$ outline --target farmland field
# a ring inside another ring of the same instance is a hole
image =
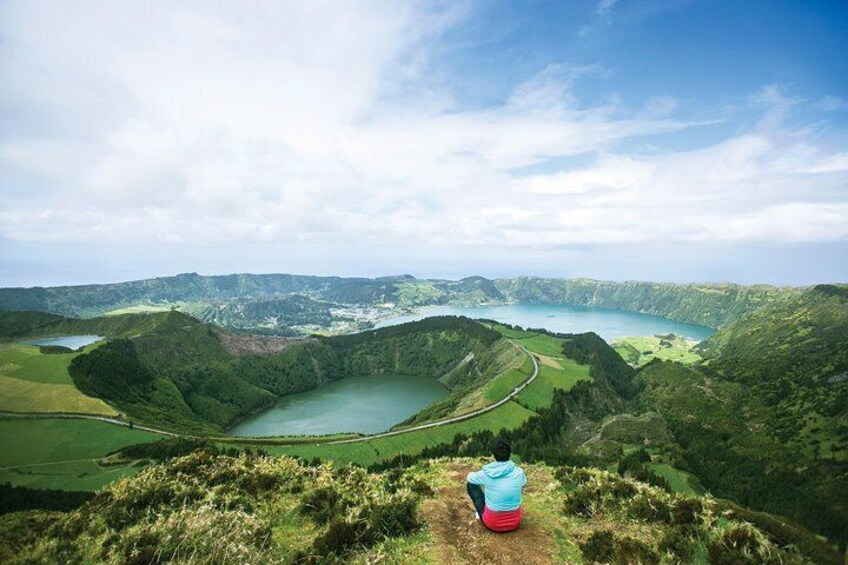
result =
[[[646,466],[652,471],[666,479],[672,490],[677,493],[691,495],[699,495],[704,494],[704,490],[698,485],[697,480],[690,474],[665,463],[648,463]]]
[[[0,419],[0,483],[4,482],[40,488],[55,488],[67,490],[93,490],[123,475],[135,472],[133,468],[125,467],[100,468],[95,461],[127,445],[162,439],[160,435],[138,430],[134,430],[102,422],[78,419],[46,418],[42,419]]]
[[[81,353],[42,354],[37,347],[17,345],[1,345],[0,350],[0,411],[17,412],[61,412],[95,414],[113,416],[119,414],[116,410],[101,400],[87,396],[77,389],[68,373],[68,367],[72,359]],[[98,345],[90,345],[83,350],[89,351]]]
[[[642,336],[638,337],[626,337],[615,340],[611,345],[622,358],[633,366],[640,367],[655,359],[679,362],[685,364],[693,364],[701,360],[700,356],[692,350],[696,342],[677,336]]]
[[[582,365],[568,358],[563,358],[554,360],[561,366],[557,368],[544,363],[540,364],[540,373],[535,381],[517,396],[519,402],[531,409],[536,410],[551,405],[555,389],[569,390],[580,380],[592,380],[587,365]]]
[[[0,374],[18,379],[42,383],[61,384],[73,384],[68,372],[68,367],[71,361],[79,353],[42,354],[37,346],[11,345],[0,345]]]
[[[100,399],[90,397],[80,392],[73,384],[52,384],[40,383],[12,378],[0,375],[0,411],[11,412],[73,413],[112,416],[120,414],[116,410]]]
[[[116,309],[109,311],[104,314],[106,316],[113,316],[125,314],[151,313],[158,312],[165,312],[171,310],[172,306],[147,305],[141,304],[143,305],[135,305]]]

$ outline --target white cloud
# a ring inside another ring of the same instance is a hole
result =
[[[831,95],[827,95],[821,99],[817,106],[823,110],[829,112],[834,112],[848,109],[848,101],[841,97]]]
[[[616,4],[617,4],[618,0],[599,0],[596,7],[596,14],[601,17],[607,17],[611,12]]]
[[[633,112],[617,101],[592,103],[575,95],[574,83],[603,75],[603,68],[554,64],[518,84],[502,104],[476,110],[457,110],[447,87],[428,79],[428,53],[443,31],[464,17],[462,7],[436,10],[413,3],[292,3],[224,4],[222,8],[164,3],[94,3],[45,5],[7,2],[1,8],[0,68],[2,115],[12,128],[0,141],[4,205],[0,212],[0,236],[21,241],[98,241],[214,243],[242,242],[325,243],[342,249],[353,240],[527,248],[642,241],[836,241],[845,239],[848,168],[845,151],[825,148],[810,131],[786,125],[795,102],[777,86],[768,86],[751,98],[762,119],[751,129],[697,149],[646,154],[626,150],[631,140],[685,131],[706,122],[679,118],[676,98],[661,93]],[[550,159],[589,156],[590,165],[558,169],[544,164]],[[530,165],[545,171],[523,176],[515,171]],[[600,2],[597,12],[612,10],[614,2]]]

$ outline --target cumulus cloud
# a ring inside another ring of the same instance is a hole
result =
[[[453,102],[449,87],[429,80],[428,54],[446,30],[462,22],[464,9],[407,3],[263,3],[210,5],[161,3],[65,3],[50,5],[8,2],[1,6],[0,76],[5,86],[0,102],[7,133],[0,140],[4,205],[0,212],[0,236],[19,241],[300,242],[346,246],[351,240],[531,247],[662,241],[836,241],[848,238],[847,152],[823,146],[810,128],[791,126],[787,118],[798,101],[771,85],[750,97],[748,111],[760,114],[759,122],[719,141],[690,149],[637,150],[639,140],[695,130],[710,121],[684,117],[674,96],[659,93],[640,108],[629,109],[614,99],[585,100],[576,95],[575,83],[602,78],[603,68],[556,62],[515,84],[502,103],[474,110]],[[559,167],[549,164],[566,157],[582,158],[582,167]],[[600,2],[597,15],[607,15],[616,2]]]

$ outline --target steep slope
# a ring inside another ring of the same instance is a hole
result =
[[[848,286],[820,285],[789,301],[762,308],[750,313],[699,345],[698,350],[716,373],[724,378],[753,388],[771,409],[770,430],[782,440],[795,443],[799,448],[807,450],[811,441],[818,439],[817,456],[848,459],[848,347]],[[813,428],[841,434],[842,442],[835,444],[822,442]]]
[[[495,283],[499,291],[509,300],[524,303],[554,303],[620,309],[662,316],[677,321],[719,328],[738,318],[745,313],[768,304],[779,303],[798,294],[799,289],[775,287],[767,285],[744,286],[730,283],[718,284],[679,284],[629,281],[625,282],[600,281],[588,279],[560,279],[529,277],[517,277],[510,279],[498,279]]]
[[[197,324],[197,320],[176,312],[163,312],[144,314],[127,314],[88,319],[79,319],[33,311],[0,311],[0,342],[5,342],[36,338],[59,337],[69,335],[92,334],[110,338],[133,337],[170,326],[187,326]]]
[[[662,415],[672,432],[681,451],[671,454],[676,466],[694,473],[710,491],[719,496],[730,498],[753,508],[785,515],[843,542],[848,538],[848,463],[816,457],[785,443],[770,432],[767,424],[771,413],[751,387],[724,380],[678,364],[661,362],[651,364],[639,373],[636,381],[641,391],[633,402],[638,411],[654,411]]]
[[[472,516],[472,509],[462,488],[465,474],[485,460],[445,459],[427,461],[408,469],[373,474],[357,468],[309,467],[290,459],[246,455],[226,456],[204,450],[147,468],[132,478],[115,483],[71,513],[31,511],[6,515],[0,519],[0,559],[7,563],[44,563],[73,562],[136,563],[190,562],[211,563],[483,563],[659,563],[698,562],[754,564],[799,563],[839,563],[839,553],[800,528],[711,499],[673,495],[639,482],[600,471],[568,467],[557,469],[542,465],[524,465],[529,479],[524,498],[525,520],[518,532],[499,536],[486,531]]]

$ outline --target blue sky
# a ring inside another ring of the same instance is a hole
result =
[[[0,13],[0,286],[102,282],[182,273],[287,272],[367,276],[402,273],[437,277],[537,275],[653,280],[796,284],[848,280],[848,10],[846,2],[593,0],[564,2],[361,2],[215,3],[3,2]]]

